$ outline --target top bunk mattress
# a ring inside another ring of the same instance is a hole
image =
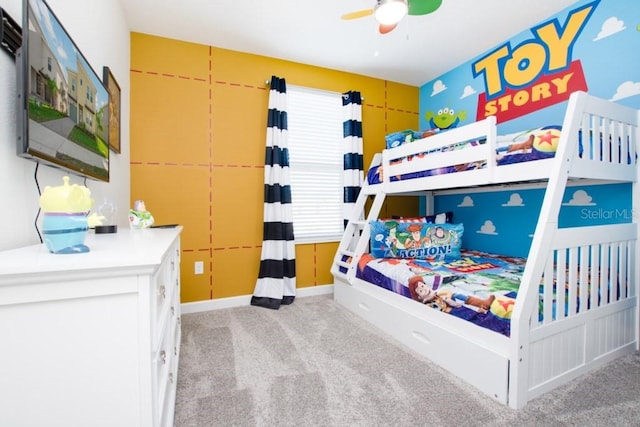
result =
[[[564,158],[572,159],[568,177],[625,181],[630,182],[636,181],[637,143],[637,128],[632,124],[586,114],[581,119],[576,115],[562,125],[552,124],[505,135],[497,135],[495,116],[446,131],[430,131],[414,133],[400,141],[387,142],[387,148],[374,161],[367,175],[367,183],[371,185],[392,183],[393,187],[385,188],[386,192],[403,191],[416,191],[429,189],[549,179],[557,153],[562,151]],[[602,100],[605,108],[612,105]]]
[[[561,126],[557,125],[550,125],[542,127],[504,135],[498,135],[496,141],[496,164],[500,166],[553,158],[556,152],[560,138]],[[486,159],[477,161],[466,162],[389,177],[392,182],[403,180],[433,176],[486,168],[487,164]],[[391,164],[395,165],[425,157],[431,154],[463,150],[487,143],[485,139],[457,142],[413,155],[405,156],[392,160]],[[439,133],[437,130],[432,130],[416,132],[407,130],[390,134],[386,137],[387,150],[415,142],[421,141]],[[381,183],[383,179],[383,167],[379,165],[370,169],[367,174],[368,183],[372,185]]]

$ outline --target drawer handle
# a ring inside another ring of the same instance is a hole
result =
[[[172,385],[174,381],[174,377],[173,373],[169,373],[169,381]]]
[[[177,346],[174,346],[174,354],[176,357],[178,353]]]
[[[175,261],[172,260],[171,263],[171,270],[174,271],[175,271]]]
[[[174,316],[175,314],[175,310],[174,306],[171,306],[171,315]]]
[[[160,358],[162,362],[162,364],[166,364],[166,351],[162,350],[160,354]]]
[[[159,288],[158,292],[160,296],[164,299],[166,298],[166,289],[164,285],[163,285]]]

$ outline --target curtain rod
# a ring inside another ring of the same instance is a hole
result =
[[[332,93],[340,93],[338,92],[330,91],[326,90],[313,88],[302,86],[290,84],[287,84],[287,86],[291,87],[295,87],[305,89],[317,91],[322,91]],[[265,80],[265,84],[266,86],[270,86],[270,84],[271,80]],[[361,96],[361,100],[363,101],[365,100],[364,96]]]

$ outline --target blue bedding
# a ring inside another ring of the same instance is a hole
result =
[[[390,258],[375,258],[368,254],[363,255],[359,263],[356,276],[363,280],[423,304],[428,307],[463,319],[506,336],[510,336],[510,320],[526,259],[493,255],[472,251],[464,251],[461,257],[439,261]]]
[[[560,136],[561,126],[552,125],[517,133],[499,136],[496,151],[498,165],[512,164],[554,157]],[[454,165],[390,177],[390,181],[396,181],[458,172],[479,169],[486,167],[486,162],[475,162]],[[394,163],[409,162],[418,157],[423,157],[433,153],[458,150],[486,143],[483,139],[482,141],[468,141],[456,143],[445,147],[395,160]],[[377,184],[382,182],[382,168],[378,166],[368,170],[367,177],[369,184]],[[415,139],[395,145],[402,145],[416,141]]]
[[[532,161],[551,158],[555,155],[560,138],[561,126],[555,125],[551,125],[507,135],[498,135],[497,140],[496,156],[498,166]],[[590,134],[587,141],[583,141],[583,136],[581,130],[578,134],[578,142],[579,158],[584,156],[586,146],[589,147],[589,159],[594,160],[594,142],[599,145],[599,160],[603,160],[605,156],[613,161],[631,164],[637,160],[637,154],[633,159],[630,153],[630,140],[619,138],[617,142],[611,140],[607,141],[602,134],[597,138]],[[474,162],[454,165],[390,177],[390,182],[479,169],[486,167],[486,162]],[[423,157],[433,153],[464,149],[468,147],[486,143],[486,140],[458,142],[448,146],[399,159],[392,160],[392,163],[408,162],[415,158]],[[390,147],[387,139],[387,149],[418,141],[415,137],[419,135],[424,139],[436,134],[437,132],[412,133],[414,138],[407,138],[403,140],[394,140],[394,144]],[[378,184],[382,182],[382,166],[377,166],[370,169],[367,173],[368,184]]]

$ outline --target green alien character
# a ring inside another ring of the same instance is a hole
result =
[[[447,107],[442,108],[435,114],[431,111],[426,112],[425,116],[431,128],[438,128],[442,130],[457,127],[460,121],[466,119],[466,111],[461,111],[457,113],[451,108]]]

